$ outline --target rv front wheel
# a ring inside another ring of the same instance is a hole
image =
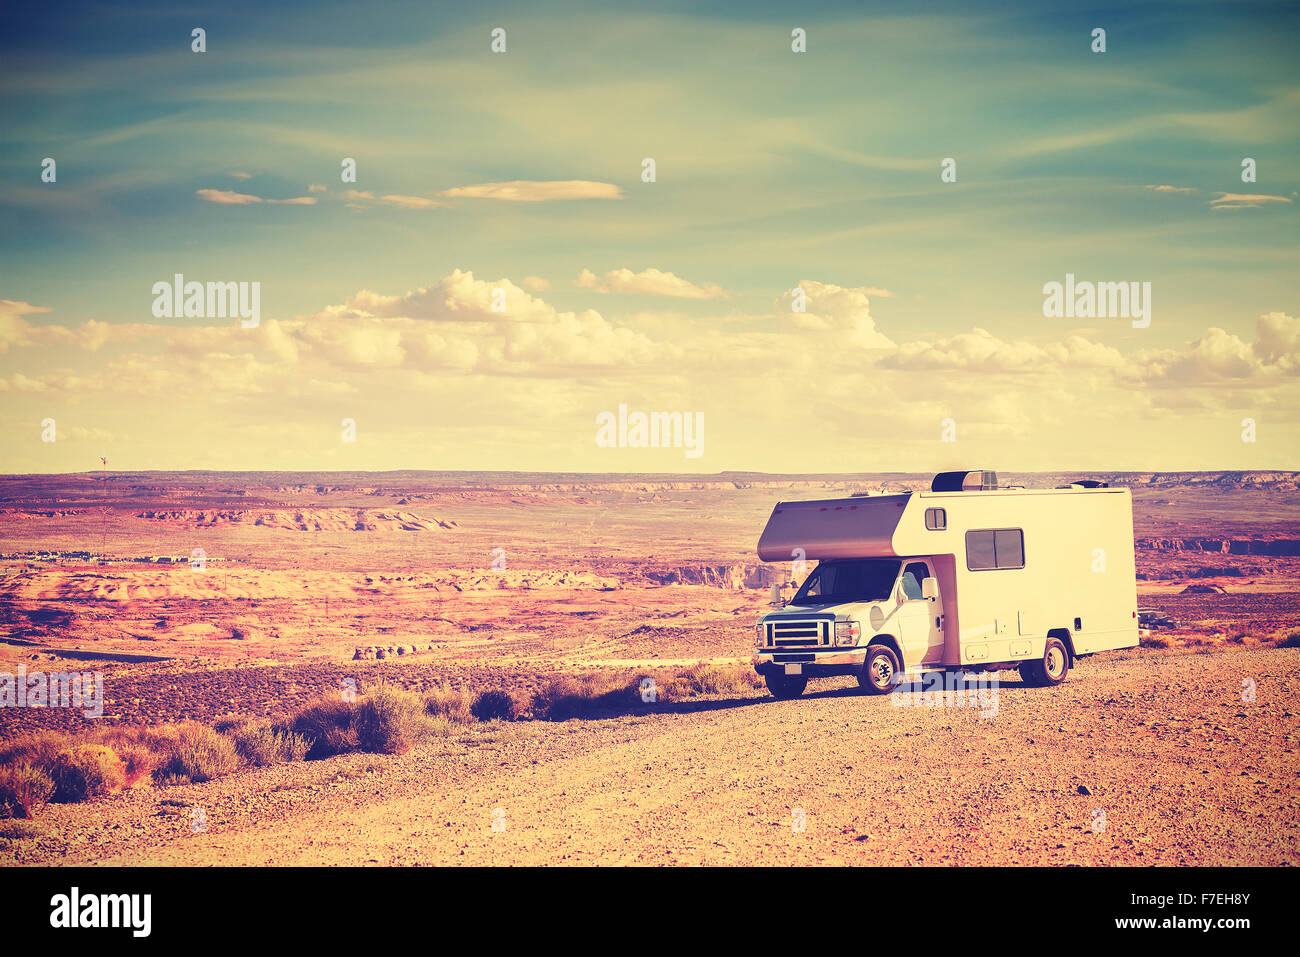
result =
[[[765,677],[765,682],[771,694],[778,699],[787,700],[799,697],[806,688],[807,680],[806,676],[796,676],[768,673]]]
[[[1043,657],[1039,660],[1022,664],[1019,670],[1026,683],[1033,686],[1046,687],[1058,685],[1064,681],[1069,669],[1069,653],[1063,642],[1059,638],[1049,637],[1047,641]]]
[[[868,694],[877,695],[889,693],[894,687],[899,666],[897,658],[891,648],[884,645],[873,645],[868,650],[863,669],[859,676],[859,687]]]

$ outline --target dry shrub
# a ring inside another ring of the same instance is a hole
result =
[[[1288,648],[1300,647],[1300,629],[1283,629],[1281,632],[1277,633],[1276,642],[1277,647]]]
[[[429,723],[428,732],[429,736],[433,737],[444,738],[450,737],[457,725],[445,716],[439,714],[428,716]]]
[[[125,765],[125,783],[128,787],[150,780],[162,757],[151,747],[148,737],[148,732],[145,728],[126,726],[111,726],[94,731],[90,742],[110,746]]]
[[[551,679],[536,695],[533,702],[533,714],[546,720],[559,721],[624,708],[635,702],[640,703],[640,683],[609,675],[588,673],[581,675],[564,675]]]
[[[721,695],[746,693],[762,686],[762,679],[751,665],[738,663],[728,664],[716,664],[700,663],[656,685],[657,699],[662,702],[672,702],[705,695]]]
[[[104,745],[83,744],[68,748],[55,755],[50,765],[43,769],[54,784],[49,800],[55,803],[74,803],[105,795],[124,786],[126,779],[125,765],[110,746]]]
[[[312,759],[356,751],[397,754],[406,752],[421,739],[438,733],[437,724],[426,711],[426,698],[404,689],[380,685],[364,697],[351,701],[335,698],[320,699],[297,713],[290,722],[291,730],[305,738],[309,746],[306,757]]]
[[[26,764],[0,766],[0,818],[29,818],[48,801],[54,790],[54,782],[43,770]]]
[[[238,770],[240,764],[239,755],[232,741],[209,727],[195,722],[186,722],[149,730],[150,744],[162,759],[152,775],[156,783],[170,785],[181,783],[202,783]]]
[[[483,691],[475,699],[471,709],[473,716],[481,721],[499,720],[516,721],[528,710],[529,701],[521,695],[508,689],[498,689]]]
[[[212,724],[213,729],[222,734],[230,734],[250,724],[250,720],[247,716],[233,715],[227,715],[215,719]]]
[[[279,728],[269,723],[245,723],[234,728],[231,738],[241,759],[252,768],[304,760],[310,748],[310,744],[307,738],[290,730]]]
[[[35,767],[47,767],[51,765],[56,755],[74,743],[72,739],[65,734],[48,730],[42,730],[15,738],[0,746],[0,765],[7,765],[25,763]]]
[[[339,697],[325,697],[309,704],[295,714],[289,724],[291,730],[305,738],[309,745],[306,758],[314,760],[338,754],[361,750],[354,725],[355,702],[346,701]]]
[[[425,710],[424,699],[416,693],[403,689],[380,685],[357,702],[354,724],[359,745],[362,750],[388,754],[401,754],[411,749],[421,738],[431,735],[431,721]]]
[[[440,685],[425,693],[425,710],[432,716],[441,716],[452,722],[466,724],[471,723],[476,719],[472,709],[473,696],[460,689]]]

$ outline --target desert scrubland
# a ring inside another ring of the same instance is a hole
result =
[[[753,545],[774,502],[928,485],[929,476],[616,476],[401,473],[113,473],[0,477],[0,672],[96,672],[103,677],[103,716],[58,707],[0,707],[0,745],[48,730],[73,736],[190,722],[210,726],[281,720],[351,687],[474,695],[501,688],[516,702],[508,720],[454,720],[408,747],[238,768],[207,781],[138,773],[82,803],[51,803],[0,833],[0,861],[148,863],[612,863],[857,861],[883,863],[1295,863],[1300,857],[1296,746],[1300,654],[1286,639],[1300,627],[1300,493],[1295,472],[1093,475],[1134,489],[1139,604],[1173,618],[1135,650],[1089,659],[1058,689],[1027,689],[1008,671],[994,716],[977,707],[903,708],[859,696],[850,680],[824,683],[799,700],[779,703],[745,679],[756,620],[791,567],[757,563]],[[535,706],[562,677],[614,686],[650,676],[673,693],[648,703],[629,695],[569,719]],[[1054,487],[1075,475],[1003,475],[1029,487]],[[726,680],[681,680],[711,665]]]

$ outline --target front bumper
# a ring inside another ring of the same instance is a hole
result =
[[[766,649],[758,651],[754,658],[755,669],[760,675],[796,673],[809,677],[823,677],[859,674],[863,668],[867,652],[867,647],[839,647],[825,650],[781,650]],[[786,666],[797,666],[799,671],[794,671]]]

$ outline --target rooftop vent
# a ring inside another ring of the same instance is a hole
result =
[[[972,470],[974,471],[955,471],[939,473],[932,480],[931,492],[949,492],[994,490],[998,488],[997,474],[993,471]]]

